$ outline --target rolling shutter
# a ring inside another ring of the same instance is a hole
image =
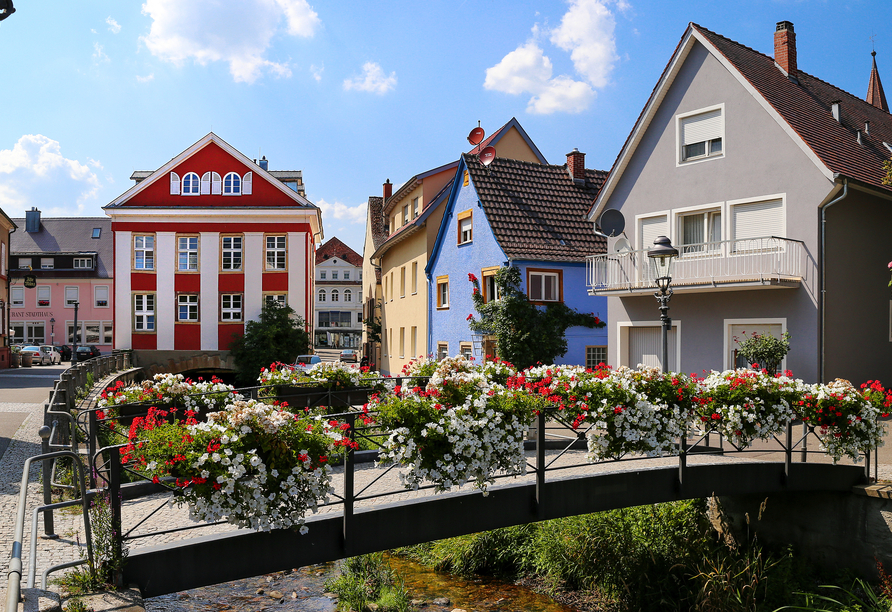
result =
[[[748,239],[769,236],[784,236],[784,215],[783,200],[774,200],[742,204],[737,204],[732,207],[733,238],[737,240]]]
[[[721,108],[708,112],[682,119],[681,121],[682,135],[682,145],[688,145],[715,139],[722,137],[723,127],[722,121]]]
[[[669,230],[667,218],[664,214],[663,216],[652,217],[640,220],[640,228],[641,244],[637,246],[640,249],[648,249],[652,247],[655,239],[659,236],[669,236]]]
[[[180,178],[177,173],[171,172],[170,175],[170,195],[180,195]]]
[[[629,327],[629,367],[634,368],[640,364],[650,367],[660,367],[662,350],[661,345],[662,327]],[[672,328],[668,334],[668,350],[669,364],[668,371],[677,372],[676,357],[676,329]]]

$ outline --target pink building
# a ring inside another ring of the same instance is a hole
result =
[[[72,345],[77,331],[77,345],[95,345],[104,353],[111,352],[113,341],[114,288],[112,274],[112,254],[113,244],[110,219],[104,218],[90,218],[78,217],[41,219],[40,211],[34,208],[26,213],[26,219],[14,219],[18,229],[10,235],[10,271],[9,320],[13,343]]]

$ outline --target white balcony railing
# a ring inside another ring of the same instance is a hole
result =
[[[776,237],[741,239],[677,246],[679,253],[672,272],[672,287],[680,289],[686,286],[705,289],[711,286],[727,288],[744,288],[769,284],[796,286],[802,280],[805,250],[802,241]],[[592,256],[587,257],[587,285],[591,295],[631,291],[647,291],[656,289],[653,274],[646,249]]]

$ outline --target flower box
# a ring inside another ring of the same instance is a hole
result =
[[[368,387],[341,388],[331,389],[316,386],[312,387],[286,386],[279,385],[275,387],[276,399],[282,402],[287,402],[289,406],[302,408],[309,407],[326,406],[333,407],[342,406],[346,408],[365,405],[369,400],[369,395],[375,392],[375,389]]]
[[[50,301],[48,300],[38,300],[38,306],[48,306],[50,305]]]

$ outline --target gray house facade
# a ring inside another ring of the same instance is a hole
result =
[[[846,378],[855,383],[889,376],[892,356],[892,303],[887,285],[892,243],[884,234],[892,221],[892,190],[883,184],[882,162],[889,158],[892,126],[875,63],[867,102],[798,70],[793,24],[777,23],[774,58],[690,24],[619,155],[588,216],[613,234],[608,240],[608,255],[588,257],[587,279],[590,294],[608,296],[610,364],[615,365],[660,364],[659,312],[646,253],[657,236],[665,234],[679,251],[672,282],[669,370],[699,373],[743,365],[735,340],[752,333],[791,334],[791,349],[782,367],[809,381]]]

